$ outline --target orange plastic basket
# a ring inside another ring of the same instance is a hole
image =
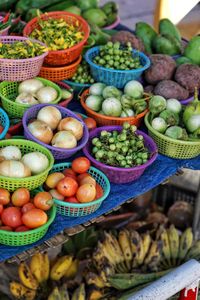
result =
[[[48,20],[49,18],[60,19],[64,19],[68,24],[72,24],[77,26],[77,20],[79,23],[79,30],[83,31],[84,33],[84,37],[82,41],[81,41],[76,45],[72,47],[65,50],[51,51],[49,51],[49,52],[45,59],[45,64],[56,66],[59,66],[69,64],[75,61],[80,56],[84,46],[89,36],[90,30],[88,23],[81,17],[71,13],[63,11],[55,11],[57,12],[52,12],[43,14],[39,17],[43,20]],[[39,29],[38,17],[34,17],[30,22],[28,22],[23,31],[23,35],[28,37],[35,28]]]
[[[81,104],[82,106],[85,110],[88,116],[96,120],[96,121],[99,126],[114,125],[119,125],[121,126],[124,122],[128,122],[133,125],[135,125],[138,127],[139,127],[144,117],[148,111],[148,109],[139,114],[135,117],[118,117],[106,116],[98,113],[90,109],[85,103],[86,98],[89,94],[89,89],[86,89],[81,95]],[[149,101],[150,97],[150,95],[146,93],[144,93],[144,99],[147,101]]]
[[[39,76],[41,77],[55,82],[65,80],[63,79],[68,79],[72,78],[76,71],[81,61],[82,57],[80,56],[75,62],[71,64],[66,66],[54,67],[46,66],[43,65],[41,69],[40,70]]]

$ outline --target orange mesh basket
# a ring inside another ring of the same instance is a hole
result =
[[[82,57],[80,56],[75,62],[71,64],[66,66],[54,67],[52,65],[52,67],[44,65],[42,67],[40,70],[39,76],[41,77],[55,82],[64,80],[72,78],[76,71],[81,61]]]
[[[136,116],[132,117],[120,117],[106,116],[98,113],[90,109],[85,103],[85,101],[87,97],[89,94],[89,89],[86,89],[81,95],[81,104],[82,106],[85,110],[88,116],[96,120],[97,124],[100,126],[114,125],[118,125],[122,126],[124,122],[127,122],[131,124],[131,125],[135,125],[138,127],[139,127],[144,117],[148,111],[148,109],[147,109],[141,113]],[[147,101],[149,101],[150,97],[150,95],[146,93],[144,93],[144,99]]]
[[[63,11],[56,11],[58,12],[53,12],[42,14],[39,18],[43,20],[48,20],[49,18],[58,19],[64,19],[68,24],[72,24],[77,26],[77,20],[79,23],[79,30],[83,32],[84,33],[84,37],[82,41],[81,41],[76,45],[72,47],[65,50],[49,51],[49,52],[45,59],[45,64],[56,66],[59,66],[69,64],[73,62],[78,59],[89,36],[90,30],[88,23],[81,17],[71,13]],[[30,22],[28,22],[23,31],[23,35],[28,37],[35,28],[39,29],[40,27],[38,21],[39,17],[34,17]]]

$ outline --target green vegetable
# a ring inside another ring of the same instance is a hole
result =
[[[136,28],[135,32],[137,37],[139,37],[142,41],[145,47],[146,52],[150,54],[152,54],[152,46],[151,48],[152,42],[157,35],[156,31],[148,24],[143,22],[139,22],[137,23],[136,24]]]
[[[26,13],[30,8],[34,8],[43,9],[49,6],[49,2],[45,0],[19,0],[15,8],[16,13],[21,15]],[[60,2],[60,0],[51,0],[51,5],[55,4]]]
[[[166,34],[171,36],[175,38],[180,42],[181,42],[181,35],[178,29],[169,19],[165,18],[163,19],[161,19],[159,23],[159,32],[161,35],[165,35]]]
[[[109,97],[114,97],[118,99],[120,99],[122,94],[122,92],[114,86],[106,86],[103,90],[102,94],[104,99],[111,98]]]
[[[67,8],[66,7],[66,11],[70,12],[71,13],[78,14],[76,15],[81,15],[81,9],[79,7],[75,6],[71,6]]]
[[[166,106],[167,110],[168,110],[178,114],[181,112],[182,108],[181,103],[176,99],[168,99],[167,102],[167,108]]]
[[[75,0],[76,4],[82,11],[87,10],[91,8],[97,8],[99,3],[99,0]]]
[[[62,94],[61,95],[62,100],[63,99],[67,99],[71,97],[72,95],[72,93],[65,89],[61,89]]]
[[[165,132],[167,128],[167,124],[164,119],[160,117],[157,117],[153,119],[151,125],[155,130],[161,133],[164,133]]]
[[[102,109],[105,114],[105,115],[117,117],[120,117],[122,110],[121,102],[116,98],[112,97],[110,97],[103,101],[102,105]]]
[[[57,11],[61,11],[61,10],[65,11],[70,7],[74,5],[74,0],[66,0],[61,2],[60,2],[56,4],[52,4],[54,5],[51,4],[47,7],[43,10],[46,12]]]
[[[188,119],[186,127],[188,131],[188,132],[193,133],[199,129],[200,129],[200,114],[198,115],[193,115]]]
[[[94,40],[96,45],[102,45],[106,44],[109,40],[110,39],[110,35],[100,29],[97,25],[93,24],[90,24],[91,34],[90,32],[90,37]]]
[[[196,36],[192,38],[187,45],[184,51],[184,56],[185,56],[189,59],[194,63],[198,65],[200,65],[200,36]]]
[[[107,21],[107,17],[103,10],[102,10],[99,8],[91,8],[89,9],[84,11],[82,15],[84,19],[85,19],[90,23],[94,24],[100,27],[104,27],[106,25]]]
[[[103,10],[107,17],[107,22],[106,24],[107,26],[111,24],[116,20],[118,13],[118,6],[115,2],[111,1],[106,3],[100,8]]]
[[[101,96],[105,87],[107,86],[103,83],[97,82],[99,83],[94,83],[89,89],[89,94]]]
[[[185,110],[183,114],[183,121],[187,129],[187,123],[190,118],[195,115],[200,115],[200,102],[198,98],[198,93],[197,89],[195,89],[194,100],[187,105]]]
[[[129,81],[125,86],[124,89],[124,93],[131,97],[133,97],[135,99],[141,99],[143,96],[144,91],[143,87],[141,83],[135,80],[133,80]]]
[[[4,11],[5,12],[10,10],[13,5],[18,1],[16,0],[1,0],[0,3],[0,11]]]
[[[151,113],[152,116],[156,116],[157,115],[161,112],[166,109],[166,105],[167,105],[166,101],[164,97],[158,95],[154,95],[154,97],[153,95],[149,102],[149,109]]]
[[[134,273],[116,274],[114,275],[109,277],[109,282],[111,285],[113,287],[119,290],[124,290],[135,287],[141,284],[147,283],[155,280],[161,277],[169,272],[169,270],[165,270],[167,271],[156,272],[143,274],[139,273]]]
[[[25,21],[28,22],[34,18],[35,17],[40,16],[38,15],[42,14],[42,11],[36,8],[33,8],[29,9],[25,17]]]
[[[121,117],[130,117],[134,116],[134,111],[132,109],[128,108],[127,108],[123,110],[120,116]]]
[[[190,59],[185,56],[180,56],[182,57],[178,57],[176,60],[177,67],[178,66],[182,64],[191,63],[192,63],[191,59]]]
[[[129,108],[133,107],[132,106],[132,104],[131,99],[132,101],[131,97],[127,96],[129,95],[124,94],[124,96],[123,94],[120,100],[122,105],[124,109]]]
[[[91,95],[89,96],[88,96],[85,102],[87,106],[91,109],[95,111],[99,111],[101,109],[103,98],[101,96],[97,96]]]
[[[181,53],[181,46],[178,41],[174,38],[170,36],[164,35],[158,35],[153,39],[153,43],[152,44],[155,51],[155,53],[171,55],[175,55]]]
[[[160,117],[166,121],[164,122],[168,123],[166,124],[170,126],[174,125],[178,125],[179,123],[179,118],[178,114],[175,113],[171,111],[166,109],[167,110],[162,111],[159,115],[159,117]]]
[[[94,83],[94,80],[90,72],[90,68],[87,62],[83,59],[82,59],[81,63],[78,67],[75,73],[71,79],[73,81],[77,83],[86,84]]]
[[[182,128],[178,126],[172,126],[170,127],[166,130],[165,135],[173,139],[182,140],[188,140],[188,135],[185,129]]]

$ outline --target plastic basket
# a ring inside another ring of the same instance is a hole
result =
[[[188,98],[183,100],[179,100],[179,101],[182,105],[186,105],[193,101],[194,99],[194,95],[193,95]]]
[[[134,80],[140,80],[141,78],[142,73],[147,69],[148,69],[150,65],[150,61],[148,57],[143,53],[135,50],[132,51],[133,55],[139,55],[140,59],[140,61],[143,67],[138,69],[128,70],[115,70],[106,68],[98,65],[93,62],[94,57],[96,57],[99,53],[100,46],[96,46],[87,51],[85,55],[85,59],[90,66],[92,76],[96,82],[102,82],[106,84],[107,85],[112,85],[118,88],[123,88],[125,84],[129,81]]]
[[[0,58],[1,71],[0,74],[0,81],[21,81],[35,77],[38,75],[42,66],[45,56],[47,56],[48,52],[46,52],[42,54],[42,55],[31,58],[23,59],[6,59]],[[16,41],[21,42],[25,41],[29,38],[24,37],[8,36],[0,36],[0,43],[8,43],[10,44],[16,42]],[[43,45],[41,42],[34,40],[31,41],[39,43]]]
[[[8,26],[8,27],[0,31],[0,36],[7,36],[9,32],[9,30],[11,26]]]
[[[74,92],[77,92],[78,93],[85,89],[90,87],[92,84],[85,84],[77,83],[72,81],[66,80],[63,81],[68,84],[72,89],[73,87]]]
[[[22,118],[23,115],[26,110],[32,106],[30,105],[26,105],[14,102],[18,94],[18,89],[19,83],[17,82],[11,82],[5,81],[0,84],[0,95],[2,103],[3,108],[8,112],[9,116],[14,117]],[[47,86],[51,86],[52,87],[57,91],[58,95],[57,99],[51,103],[57,103],[60,101],[61,97],[61,91],[58,85],[57,85],[50,81],[43,78],[37,77],[35,77]]]
[[[87,203],[71,203],[62,201],[55,199],[54,198],[54,202],[57,208],[57,213],[58,213],[65,216],[72,217],[80,217],[85,216],[94,212],[101,206],[102,202],[106,199],[109,194],[110,190],[110,184],[108,179],[102,172],[97,169],[91,166],[88,172],[97,182],[102,187],[104,191],[104,195],[100,198],[94,201]],[[61,163],[54,165],[54,166],[50,173],[58,172],[62,172],[64,169],[69,168],[71,167],[71,163]]]
[[[198,141],[186,141],[176,140],[168,137],[160,133],[153,129],[149,122],[149,112],[145,117],[145,123],[148,129],[149,134],[157,144],[159,153],[173,158],[182,159],[187,159],[195,157],[199,155],[200,155],[200,140]]]
[[[19,135],[21,132],[22,134],[23,128],[21,120],[20,122],[14,125],[11,125],[8,130],[8,133],[12,135]]]
[[[61,100],[58,104],[58,105],[64,107],[68,107],[66,106],[70,103],[74,96],[73,91],[71,95],[69,98],[68,98],[64,100]],[[69,90],[71,89],[70,86],[65,83],[60,81],[60,82],[55,83],[61,88],[64,89]]]
[[[40,144],[45,147],[52,152],[53,155],[55,159],[59,160],[60,159],[65,159],[70,157],[83,148],[87,142],[89,137],[88,129],[87,129],[86,125],[77,115],[66,108],[62,107],[58,105],[51,105],[52,106],[56,107],[61,112],[62,116],[62,118],[67,117],[72,117],[78,120],[82,123],[83,127],[83,137],[78,142],[78,146],[72,149],[67,149],[54,147],[50,145],[44,143],[40,141],[31,134],[28,128],[28,124],[30,120],[35,119],[40,109],[46,106],[51,106],[49,105],[51,104],[40,104],[32,107],[27,110],[24,115],[22,120],[23,124],[24,131],[24,135],[27,139],[35,141],[35,142]]]
[[[10,177],[0,176],[0,187],[6,189],[10,191],[15,191],[17,188],[24,187],[30,190],[33,190],[37,188],[42,185],[45,181],[48,175],[48,173],[51,169],[53,165],[54,161],[53,157],[50,151],[44,147],[34,142],[26,140],[20,139],[7,139],[9,140],[4,140],[0,141],[0,148],[2,148],[8,146],[17,146],[21,151],[23,155],[27,153],[33,152],[37,151],[43,153],[48,158],[49,162],[49,166],[41,173],[37,175],[32,176],[23,178],[16,178]]]
[[[79,30],[83,31],[84,33],[84,37],[82,41],[81,41],[76,45],[72,47],[65,50],[51,51],[49,51],[48,55],[45,59],[45,63],[50,65],[59,66],[69,64],[78,59],[78,58],[81,54],[83,47],[87,40],[89,36],[90,30],[88,23],[81,17],[71,13],[63,11],[56,11],[58,12],[53,12],[42,14],[39,18],[43,20],[48,20],[49,18],[60,19],[64,19],[67,23],[72,24],[77,26],[77,21],[79,24]],[[39,29],[38,18],[37,16],[36,18],[34,18],[29,22],[28,22],[23,31],[23,35],[28,37],[35,28]]]
[[[99,126],[114,125],[118,125],[122,126],[124,122],[127,122],[138,127],[139,127],[145,115],[148,111],[148,109],[145,110],[141,113],[134,117],[118,117],[106,116],[98,113],[89,108],[85,103],[86,97],[88,96],[89,90],[90,89],[88,89],[84,91],[81,96],[81,104],[88,116],[96,120],[96,121]],[[143,95],[145,95],[144,99],[147,101],[150,99],[150,95],[146,93]]]
[[[3,130],[0,134],[0,140],[3,139],[8,131],[10,123],[9,120],[7,113],[1,108],[0,109],[0,124],[3,128]]]
[[[109,30],[113,29],[119,25],[121,20],[120,21],[120,17],[118,15],[116,19],[117,20],[114,20],[116,21],[111,24],[105,27],[104,28],[104,29]]]
[[[50,226],[53,222],[56,216],[56,208],[57,207],[53,206],[48,213],[48,218],[49,216],[47,223],[42,226],[35,229],[24,232],[13,232],[2,230],[0,230],[0,244],[11,246],[22,246],[34,243],[42,238],[47,232]]]
[[[94,137],[98,137],[100,134],[102,130],[106,130],[110,132],[115,130],[119,131],[123,130],[121,126],[106,126],[104,127],[100,127],[95,129],[91,131],[89,137],[89,141],[85,147],[84,146],[83,151],[86,157],[91,161],[94,166],[100,170],[105,174],[106,174],[110,182],[118,184],[131,182],[136,180],[141,177],[142,174],[144,173],[145,169],[153,163],[157,157],[158,153],[157,147],[154,141],[147,135],[144,132],[137,130],[137,134],[142,135],[144,138],[144,143],[145,145],[148,149],[151,154],[151,156],[149,160],[144,164],[143,165],[130,168],[122,168],[109,166],[102,163],[96,160],[91,154],[91,142]]]
[[[43,65],[40,71],[39,75],[42,77],[55,82],[64,80],[72,78],[76,71],[81,61],[82,57],[80,56],[76,61],[69,65],[56,67],[46,66],[48,65]]]

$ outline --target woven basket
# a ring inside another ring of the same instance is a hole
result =
[[[40,104],[32,107],[27,110],[24,115],[22,120],[24,131],[24,135],[28,140],[32,140],[46,148],[51,151],[55,159],[59,160],[60,159],[65,159],[70,157],[80,150],[84,147],[88,140],[89,135],[88,130],[84,121],[80,119],[77,115],[66,108],[62,107],[58,105],[51,105],[52,106],[56,107],[61,113],[62,114],[62,118],[67,117],[72,117],[76,119],[82,123],[83,127],[83,137],[78,142],[78,146],[72,149],[67,149],[54,147],[50,145],[44,143],[40,141],[31,134],[28,128],[28,123],[29,125],[30,120],[35,119],[40,109],[46,106],[51,106],[49,105],[51,104]]]
[[[37,188],[42,185],[45,181],[48,175],[48,173],[51,169],[53,165],[54,161],[53,157],[50,151],[44,147],[38,144],[31,141],[20,139],[7,139],[9,140],[4,140],[0,141],[0,148],[2,148],[8,146],[16,146],[21,150],[22,154],[23,155],[28,153],[37,151],[43,153],[48,158],[49,162],[49,164],[47,168],[41,173],[37,175],[32,176],[23,178],[16,178],[10,177],[0,176],[0,188],[2,188],[6,189],[10,191],[14,191],[20,187],[24,187],[30,190],[33,190]]]
[[[58,213],[65,216],[74,217],[80,217],[85,216],[94,212],[101,206],[102,202],[106,199],[109,194],[110,190],[110,184],[108,179],[102,172],[97,169],[91,166],[88,172],[104,190],[104,195],[100,198],[94,201],[87,203],[71,203],[62,201],[55,199],[54,198],[54,202],[57,208],[57,213]],[[64,169],[69,168],[71,167],[71,163],[62,163],[58,164],[55,164],[50,173],[58,172],[62,172]]]
[[[0,64],[1,68],[0,77],[0,81],[23,81],[37,76],[39,73],[43,63],[45,56],[47,56],[48,52],[46,52],[42,54],[42,55],[31,58],[23,59],[6,59],[0,58]],[[21,42],[28,40],[29,39],[25,37],[7,36],[0,36],[0,43],[8,43],[10,44],[16,42],[16,41]],[[39,43],[43,45],[41,42],[35,40],[31,40],[31,41]]]
[[[89,93],[89,89],[86,89],[81,95],[81,104],[88,116],[96,120],[97,124],[100,126],[114,125],[118,125],[122,126],[124,122],[127,122],[138,127],[139,127],[145,115],[148,111],[148,109],[147,109],[141,113],[136,116],[132,117],[118,117],[106,116],[98,113],[89,108],[85,103],[87,97]],[[146,93],[144,94],[144,98],[147,102],[150,98],[150,95]]]
[[[26,105],[15,102],[15,100],[18,95],[18,89],[19,83],[17,82],[10,82],[7,81],[0,83],[0,95],[3,108],[8,112],[9,116],[17,118],[22,118],[23,115],[26,110],[32,106],[30,105]],[[37,77],[36,78],[41,81],[44,85],[53,87],[57,92],[58,96],[57,99],[52,102],[52,103],[56,103],[55,104],[59,102],[61,98],[61,90],[58,85],[57,85],[50,81],[43,78]]]
[[[0,110],[0,124],[3,128],[2,132],[0,134],[0,140],[4,138],[9,129],[10,122],[9,121],[8,115],[6,113],[1,107]]]
[[[182,159],[189,159],[197,156],[200,155],[200,140],[198,141],[186,141],[176,140],[168,137],[160,133],[153,129],[149,122],[149,112],[145,117],[145,125],[147,126],[149,135],[151,136],[156,143],[157,144],[159,153],[173,158]]]
[[[76,60],[78,59],[89,36],[90,30],[89,26],[85,20],[81,17],[71,13],[63,11],[58,11],[56,12],[52,12],[43,14],[39,18],[43,20],[48,20],[49,18],[58,19],[64,19],[67,23],[72,24],[79,24],[79,29],[84,32],[84,37],[82,41],[81,41],[76,45],[72,47],[65,50],[51,51],[50,50],[48,55],[45,59],[45,63],[49,65],[55,66],[59,66],[63,65],[70,64]],[[23,35],[28,37],[35,28],[39,29],[38,18],[37,16],[36,18],[34,18],[29,22],[28,22],[23,31]],[[57,79],[60,80],[62,79]]]
[[[47,212],[49,218],[48,219],[47,223],[42,226],[35,229],[23,232],[13,232],[2,230],[0,230],[0,244],[11,246],[22,246],[34,243],[41,239],[47,232],[50,226],[53,222],[56,216],[56,207],[54,206],[49,210],[51,211]]]

